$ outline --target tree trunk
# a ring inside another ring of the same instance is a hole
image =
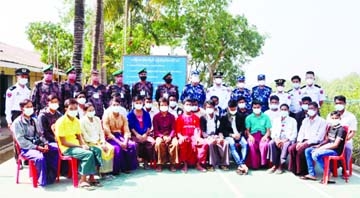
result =
[[[101,81],[103,84],[107,84],[107,71],[105,66],[104,63],[105,50],[104,43],[105,45],[104,38],[104,18],[103,1],[101,4],[101,12],[102,10],[101,19],[100,31],[99,46],[99,51],[100,49],[99,57],[99,61],[101,68],[100,73],[101,71]]]
[[[123,48],[124,48],[123,51],[123,55],[126,55],[127,53],[127,49],[126,51],[127,45],[127,31],[128,23],[129,11],[129,7],[128,0],[125,0],[124,9],[124,23],[123,34],[124,38],[122,39],[124,39],[123,43],[124,41]]]
[[[98,61],[99,51],[99,44],[100,36],[101,22],[102,16],[101,18],[102,12],[102,0],[97,0],[96,3],[96,13],[95,20],[93,37],[92,54],[92,62],[91,60],[92,66],[92,70],[97,70]]]
[[[74,46],[72,64],[75,68],[77,76],[76,81],[81,84],[82,84],[82,69],[84,41],[84,26],[85,22],[84,17],[85,19],[85,13],[84,0],[75,0],[75,4],[74,15],[75,15],[74,20]]]

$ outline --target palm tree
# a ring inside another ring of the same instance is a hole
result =
[[[72,64],[75,68],[77,76],[77,77],[76,81],[81,84],[82,82],[82,67],[83,57],[84,39],[84,35],[85,13],[84,0],[75,0],[74,19],[74,46]]]
[[[91,64],[92,62],[92,70],[97,70],[98,61],[99,55],[99,44],[101,27],[102,13],[102,0],[97,0],[96,3],[96,9],[95,20],[93,36],[92,55],[92,59]]]

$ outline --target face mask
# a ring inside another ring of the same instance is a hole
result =
[[[71,80],[75,80],[76,78],[76,74],[71,73],[68,75],[68,79]]]
[[[215,84],[220,85],[222,84],[222,79],[220,78],[215,78],[215,82],[214,80]]]
[[[143,108],[143,105],[141,104],[135,104],[134,107],[136,110],[139,110]]]
[[[161,112],[167,112],[168,110],[168,106],[160,106],[160,108],[159,108]]]
[[[281,111],[281,116],[283,117],[287,117],[289,114],[289,112],[287,111]]]
[[[24,108],[24,110],[23,110],[25,115],[27,116],[31,116],[34,112],[34,109],[32,108]]]
[[[87,112],[87,116],[90,118],[94,117],[95,115],[95,111],[89,111],[91,112]]]
[[[177,102],[175,101],[170,101],[169,104],[170,107],[176,107],[177,106]]]
[[[207,112],[205,113],[209,115],[214,113],[214,109],[212,108],[207,108],[205,111]]]
[[[244,88],[245,87],[245,83],[239,82],[238,84],[237,82],[237,87],[240,88]]]
[[[300,87],[300,83],[293,83],[293,88],[297,89],[298,88]]]
[[[308,85],[312,85],[314,81],[314,79],[308,78],[310,79],[306,79],[307,86]]]
[[[52,81],[53,77],[53,75],[51,74],[45,74],[44,79],[46,81]]]
[[[152,103],[145,103],[145,108],[150,109],[152,108]]]
[[[265,81],[264,80],[260,80],[259,82],[258,80],[258,84],[261,86],[265,85]]]
[[[86,99],[84,98],[81,98],[77,99],[77,102],[80,104],[85,104],[86,103]]]
[[[336,126],[340,124],[340,120],[338,119],[331,119],[330,122],[331,126]]]
[[[68,116],[72,117],[76,117],[78,113],[78,111],[76,110],[69,110],[67,113]]]
[[[304,111],[308,110],[308,104],[302,104],[301,106],[303,110],[306,110]]]
[[[278,109],[278,105],[276,104],[270,104],[269,107],[270,109],[274,110]]]
[[[121,109],[121,107],[119,106],[112,106],[112,112],[115,113],[119,113]]]
[[[246,107],[246,104],[244,103],[238,103],[238,108],[242,109]]]
[[[284,87],[282,86],[278,86],[277,89],[280,93],[281,92],[284,90]]]
[[[344,110],[345,106],[346,105],[340,104],[336,104],[335,107],[336,111],[340,111]]]
[[[121,84],[123,82],[122,78],[117,78],[116,81],[117,84]]]
[[[192,106],[190,105],[186,105],[185,104],[184,109],[186,112],[191,112],[192,110]]]
[[[19,80],[19,84],[22,85],[26,85],[28,83],[28,79],[26,78],[20,78]]]
[[[49,103],[49,108],[52,110],[57,110],[59,108],[59,104],[57,103]]]
[[[145,81],[147,78],[147,76],[141,76],[140,79],[141,81]]]
[[[307,112],[310,117],[311,115],[311,117],[315,115],[316,113],[316,111],[312,110],[308,110],[308,112]]]
[[[92,79],[93,82],[98,83],[99,81],[99,77],[97,76],[93,76]]]
[[[261,109],[252,109],[253,111],[253,113],[257,114],[257,115],[261,113]]]
[[[171,84],[172,83],[172,79],[165,79],[165,81],[167,84]]]
[[[192,76],[191,81],[191,82],[195,83],[199,83],[200,81],[199,76]]]
[[[193,112],[198,111],[198,106],[192,106],[192,111],[195,111]]]
[[[235,115],[237,111],[236,110],[234,111],[230,111],[229,109],[229,112],[231,115]]]

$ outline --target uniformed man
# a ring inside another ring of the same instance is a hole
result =
[[[32,97],[31,95],[32,102],[34,106],[35,112],[37,114],[39,113],[41,109],[45,108],[47,104],[47,97],[51,94],[52,94],[58,97],[56,98],[61,98],[60,87],[58,83],[59,82],[53,81],[53,66],[49,65],[42,70],[44,74],[43,80],[35,82],[35,86],[32,92]]]
[[[246,101],[246,109],[249,110],[251,109],[252,101],[251,92],[249,89],[245,88],[245,76],[242,75],[237,78],[237,88],[234,89],[231,94],[231,100],[237,101],[241,98],[239,97],[244,97]]]
[[[111,74],[114,76],[115,82],[114,84],[108,86],[107,90],[107,94],[109,99],[113,97],[112,96],[113,94],[117,94],[122,104],[120,105],[123,106],[128,112],[131,108],[132,99],[131,94],[130,87],[128,84],[124,84],[123,81],[123,70],[120,69]]]
[[[290,115],[292,116],[301,111],[302,111],[301,104],[302,96],[300,87],[301,83],[301,78],[297,75],[296,75],[291,78],[293,88],[288,91],[288,93],[290,96],[291,101],[290,104],[289,111],[290,109]]]
[[[28,69],[24,68],[20,68],[15,70],[15,74],[17,79],[17,83],[14,85],[8,88],[6,92],[5,109],[6,120],[9,127],[10,127],[12,123],[15,119],[17,117],[21,114],[21,110],[19,104],[22,101],[26,99],[30,99],[31,90],[27,87],[29,74],[30,72]]]
[[[223,81],[222,76],[223,78],[223,72],[220,72],[218,71],[213,73],[214,81],[214,82],[213,86],[207,89],[206,100],[210,100],[211,96],[217,96],[219,99],[219,105],[222,109],[226,109],[227,108],[227,104],[230,98],[231,90],[230,88],[223,85]]]
[[[153,97],[153,85],[151,82],[147,81],[146,82],[147,77],[147,73],[146,68],[144,68],[138,72],[138,76],[139,74],[140,81],[136,83],[132,86],[132,97],[139,96],[143,98],[147,97],[148,96]]]
[[[63,114],[65,112],[64,109],[64,103],[67,99],[74,98],[75,98],[75,96],[78,92],[82,91],[82,87],[81,84],[76,82],[76,73],[74,65],[64,72],[68,75],[67,81],[63,82],[60,86],[61,98],[59,102],[60,102],[60,110]]]
[[[97,70],[92,70],[91,73],[91,84],[85,86],[84,90],[86,94],[86,100],[94,105],[95,111],[95,115],[99,117],[101,119],[104,112],[104,108],[107,108],[107,103],[108,101],[106,87],[102,84],[100,84],[99,73]]]
[[[307,84],[302,87],[301,88],[302,97],[308,96],[311,97],[312,101],[315,102],[321,107],[325,98],[324,90],[318,85],[313,83],[315,82],[315,75],[313,71],[310,71],[306,72],[306,74],[305,79]]]
[[[157,101],[162,97],[168,99],[170,95],[174,95],[175,96],[177,101],[179,100],[179,95],[178,86],[172,84],[172,76],[170,72],[169,72],[163,76],[163,80],[166,82],[163,84],[158,86],[156,90],[155,97],[156,101]]]
[[[204,87],[201,83],[200,85],[200,80],[199,76],[200,72],[198,71],[192,71],[191,74],[190,83],[186,85],[185,86],[183,90],[181,95],[180,100],[183,101],[187,98],[189,98],[194,99],[198,101],[198,106],[199,104],[201,108],[202,107],[204,103],[206,98],[206,94],[204,88]]]
[[[284,79],[278,79],[274,80],[276,84],[276,92],[272,93],[270,96],[270,97],[274,95],[278,96],[279,100],[279,105],[284,104],[286,104],[290,106],[291,100],[290,95],[286,92],[284,90],[286,80]]]
[[[260,101],[261,105],[261,109],[263,113],[264,112],[269,109],[269,99],[271,92],[272,94],[272,89],[269,87],[265,85],[265,75],[263,74],[259,74],[257,78],[258,80],[258,85],[253,87],[252,90],[252,98],[253,102],[255,100]]]

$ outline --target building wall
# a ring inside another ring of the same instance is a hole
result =
[[[8,87],[9,87],[16,83],[15,69],[14,68],[10,68],[2,67],[0,65],[0,72],[4,73],[3,74],[11,77],[9,81],[9,83]],[[39,72],[32,72],[31,70],[29,77],[29,85],[31,89],[34,87],[34,83],[42,79],[43,74]]]

